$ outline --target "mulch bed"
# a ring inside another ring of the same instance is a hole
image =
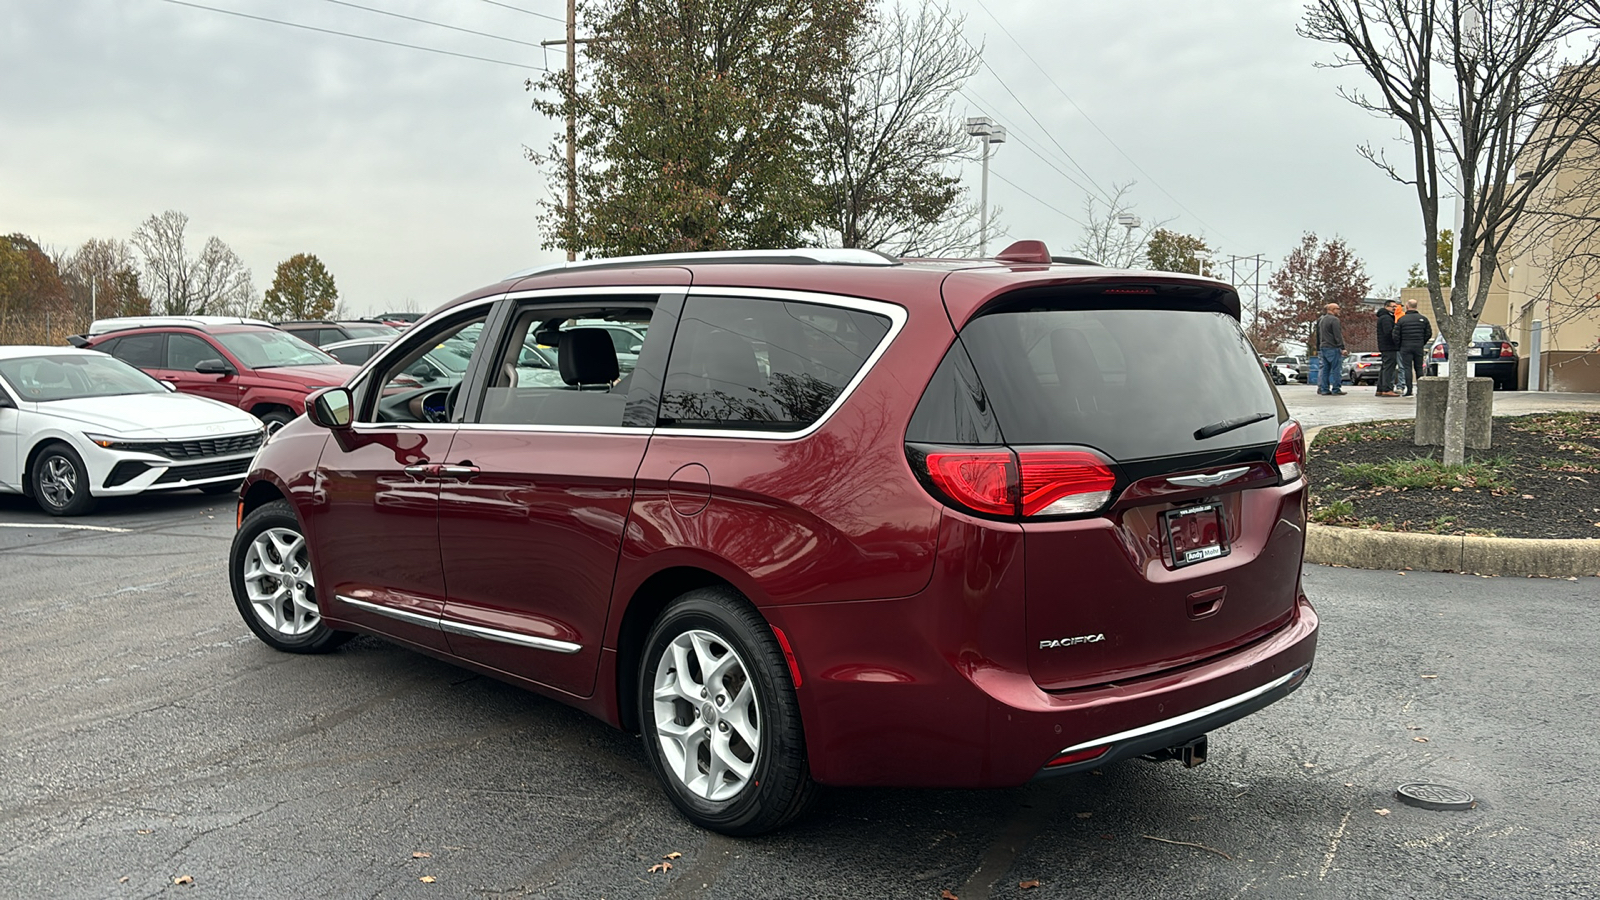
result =
[[[1490,450],[1467,450],[1467,461],[1486,463],[1496,484],[1484,488],[1469,477],[1454,487],[1405,487],[1376,483],[1349,470],[1349,465],[1426,457],[1442,459],[1442,448],[1414,446],[1412,421],[1373,422],[1323,428],[1310,448],[1308,466],[1313,522],[1388,530],[1448,534],[1474,534],[1524,538],[1600,538],[1600,414],[1571,412],[1494,418]]]

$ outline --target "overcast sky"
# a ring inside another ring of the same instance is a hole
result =
[[[545,249],[534,219],[546,182],[522,148],[547,146],[556,129],[530,109],[523,81],[562,59],[527,44],[563,37],[563,0],[356,0],[352,3],[511,39],[497,40],[381,15],[325,0],[0,0],[0,233],[21,232],[58,251],[92,238],[127,238],[147,216],[172,208],[187,213],[195,246],[214,234],[239,253],[264,291],[278,262],[297,252],[313,252],[327,264],[352,312],[367,313],[411,304],[424,309],[516,270],[559,258]],[[1040,238],[1059,254],[1079,240],[1084,190],[1054,169],[1091,188],[1137,180],[1132,196],[1139,215],[1206,238],[1220,253],[1281,259],[1307,230],[1344,237],[1366,264],[1376,289],[1402,282],[1408,265],[1421,259],[1420,219],[1412,190],[1389,181],[1355,152],[1364,140],[1395,147],[1396,129],[1338,98],[1340,84],[1363,88],[1356,73],[1315,68],[1331,51],[1294,34],[1302,6],[1282,0],[951,0],[989,66],[970,81],[957,113],[993,116],[1012,136],[992,160],[990,195],[1012,237]],[[198,5],[476,57],[461,58],[219,13]],[[976,192],[978,167],[966,175]]]

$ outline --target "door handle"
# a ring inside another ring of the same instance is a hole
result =
[[[403,470],[406,474],[418,479],[424,479],[432,477],[438,477],[441,468],[440,464],[424,463],[405,466]]]
[[[448,464],[436,467],[440,476],[454,478],[460,480],[466,480],[480,473],[480,468],[469,464],[460,464],[452,465]]]

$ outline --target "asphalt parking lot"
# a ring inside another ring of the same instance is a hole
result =
[[[995,792],[844,790],[829,792],[812,815],[779,834],[745,842],[702,833],[680,820],[648,774],[637,740],[545,699],[372,639],[360,639],[325,657],[276,654],[250,637],[229,599],[223,559],[234,522],[231,502],[189,493],[106,503],[90,518],[50,521],[21,498],[0,497],[0,672],[0,895],[22,897],[841,897],[858,898],[1107,897],[1592,897],[1600,892],[1600,730],[1593,727],[1600,580],[1530,580],[1307,567],[1306,584],[1324,619],[1317,671],[1291,698],[1211,736],[1211,762],[1197,769],[1133,762],[1085,775]],[[1466,812],[1430,812],[1399,804],[1393,789],[1411,779],[1445,782],[1474,792],[1480,806]]]

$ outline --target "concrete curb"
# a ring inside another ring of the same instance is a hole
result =
[[[1489,575],[1549,577],[1600,576],[1600,539],[1526,539],[1392,532],[1308,523],[1304,556],[1305,562],[1368,569],[1404,569]],[[1321,427],[1308,430],[1307,445],[1321,431]]]

